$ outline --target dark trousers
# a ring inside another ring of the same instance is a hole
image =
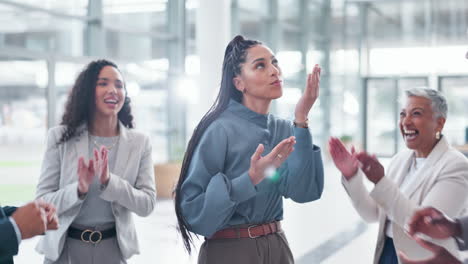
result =
[[[218,239],[206,240],[201,247],[198,260],[198,264],[294,264],[294,259],[285,236],[283,232],[280,232],[256,238],[222,239]]]
[[[383,251],[380,257],[379,264],[398,264],[398,259],[396,254],[396,250],[394,246],[393,239],[389,237],[386,237],[385,243],[384,246]]]

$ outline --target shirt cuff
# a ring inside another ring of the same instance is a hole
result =
[[[250,177],[247,172],[236,178],[231,181],[231,196],[232,200],[237,202],[240,203],[249,199],[255,196],[257,191],[255,186],[254,186]]]
[[[21,242],[21,232],[13,217],[9,217],[9,221],[11,222],[16,234],[17,240],[18,242],[18,246]]]
[[[293,130],[293,134],[296,138],[296,142],[299,143],[295,145],[295,148],[312,148],[314,147],[313,143],[312,136],[309,129],[307,128],[302,128],[294,127]]]

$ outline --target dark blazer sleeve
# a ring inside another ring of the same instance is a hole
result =
[[[6,207],[3,207],[3,210],[6,216],[8,217],[10,216],[16,211],[17,207],[8,206],[4,206]]]
[[[18,252],[18,243],[15,231],[13,225],[8,218],[16,209],[15,207],[0,207],[0,263],[3,263],[9,260],[11,260],[12,256],[16,255]]]
[[[468,216],[465,216],[458,219],[458,220],[461,226],[462,231],[462,235],[461,238],[456,239],[458,246],[460,250],[468,250]]]

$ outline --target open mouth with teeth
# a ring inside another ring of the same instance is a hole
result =
[[[114,99],[106,99],[103,101],[107,104],[116,105],[118,102],[118,100]]]
[[[409,140],[413,140],[419,135],[419,131],[417,130],[406,130],[406,128],[403,132],[404,137],[405,139],[411,141]]]

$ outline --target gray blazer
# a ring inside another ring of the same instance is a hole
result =
[[[126,259],[139,252],[139,248],[134,224],[131,211],[140,216],[147,216],[153,211],[156,201],[156,195],[153,166],[151,154],[152,150],[149,138],[143,134],[127,128],[119,124],[120,132],[119,147],[116,159],[115,171],[111,174],[109,184],[102,193],[101,198],[111,203],[116,222],[117,237],[122,255]],[[79,212],[83,201],[79,199],[77,191],[78,185],[77,165],[79,156],[88,157],[88,128],[84,125],[77,130],[82,132],[65,143],[57,145],[65,126],[52,127],[48,132],[47,147],[43,160],[36,196],[56,206],[60,225],[58,230],[48,232],[38,243],[36,250],[47,258],[54,261],[58,259],[62,251],[67,230]]]

